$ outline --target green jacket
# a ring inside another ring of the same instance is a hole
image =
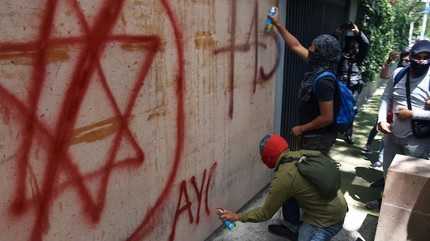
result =
[[[299,172],[295,162],[288,162],[278,166],[271,184],[269,193],[263,206],[247,212],[239,214],[241,222],[260,222],[268,220],[278,211],[284,202],[291,198],[295,198],[300,206],[303,210],[303,222],[315,225],[319,227],[327,227],[339,223],[343,221],[347,211],[347,204],[341,191],[338,191],[337,197],[329,201],[321,196],[314,185],[304,178]],[[283,157],[300,157],[304,153],[301,151],[288,151]],[[329,161],[332,161],[327,156],[321,156]]]

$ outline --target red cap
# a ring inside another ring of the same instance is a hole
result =
[[[288,144],[286,140],[282,137],[280,135],[274,134],[267,134],[260,142],[260,153],[263,161],[265,165],[271,169],[275,168],[277,161],[279,157],[284,151],[288,150]]]

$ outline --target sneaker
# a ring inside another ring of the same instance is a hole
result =
[[[365,154],[367,154],[371,152],[371,146],[368,144],[367,144],[362,148],[362,152]]]
[[[268,230],[269,232],[278,236],[279,236],[287,238],[292,241],[297,241],[298,237],[298,233],[296,232],[291,231],[290,229],[285,226],[281,224],[270,224],[272,225],[268,225]]]
[[[382,167],[382,162],[378,161],[377,161],[373,163],[372,162],[371,167],[375,168],[379,168]]]
[[[352,137],[353,136],[346,135],[344,140],[347,144],[352,145],[353,144]]]

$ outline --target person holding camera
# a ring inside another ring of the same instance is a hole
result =
[[[365,83],[364,79],[362,77],[360,66],[366,57],[370,48],[370,44],[368,39],[364,33],[360,31],[356,24],[349,23],[340,26],[337,30],[337,34],[340,38],[341,43],[343,48],[342,53],[342,57],[340,63],[338,67],[338,75],[342,81],[346,84],[351,91],[356,101]],[[348,144],[352,144],[352,136],[353,128],[352,123],[350,127],[345,132],[345,140]]]

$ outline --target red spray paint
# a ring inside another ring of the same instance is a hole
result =
[[[25,102],[21,101],[0,84],[0,97],[3,106],[16,111],[17,118],[23,125],[23,136],[17,159],[17,170],[16,189],[11,210],[14,215],[23,215],[30,207],[34,206],[36,215],[30,238],[31,241],[41,241],[49,225],[50,208],[55,199],[61,192],[70,187],[76,188],[82,203],[83,213],[93,223],[99,223],[105,204],[108,185],[111,172],[118,168],[135,167],[143,164],[144,154],[128,127],[128,123],[136,100],[156,54],[160,50],[161,41],[158,36],[146,36],[114,35],[110,33],[122,10],[123,0],[105,0],[95,19],[94,26],[90,29],[77,0],[69,0],[81,23],[83,36],[63,38],[51,38],[57,4],[56,0],[47,1],[38,39],[27,43],[0,43],[0,52],[21,52],[24,56],[34,51],[32,80],[29,90],[29,99]],[[83,174],[71,159],[68,153],[69,144],[82,102],[88,89],[91,78],[95,74],[99,75],[103,89],[106,93],[115,113],[120,120],[120,128],[116,134],[107,159],[104,166],[94,172]],[[74,45],[78,44],[83,46],[74,70],[70,86],[66,91],[57,122],[54,130],[49,129],[47,124],[37,118],[36,113],[43,85],[46,78],[47,54],[47,48],[55,46]],[[120,109],[110,89],[100,63],[100,58],[106,44],[112,41],[127,43],[145,43],[147,54],[138,77],[128,98],[125,113],[120,113]],[[155,215],[164,204],[171,191],[180,164],[184,140],[184,102],[183,98],[185,89],[184,80],[184,61],[182,35],[179,25],[168,0],[161,0],[162,5],[166,12],[173,27],[178,59],[178,68],[176,80],[177,114],[177,140],[174,159],[167,182],[162,189],[161,193],[155,204],[148,210],[141,224],[129,240],[142,239],[152,228]],[[43,178],[42,184],[34,197],[30,200],[26,196],[26,183],[30,149],[33,145],[34,138],[38,138],[47,152],[48,158]],[[136,157],[122,160],[116,160],[116,155],[122,139],[128,139],[136,153]],[[95,201],[91,196],[85,181],[101,177],[100,184]],[[59,172],[65,172],[69,178],[65,183],[58,183]]]
[[[180,185],[178,201],[173,221],[171,232],[169,236],[169,241],[174,241],[175,239],[176,230],[177,226],[180,216],[186,212],[188,213],[188,220],[189,224],[193,224],[198,225],[200,218],[200,212],[201,204],[203,197],[202,195],[204,190],[205,198],[205,204],[206,212],[207,216],[210,216],[208,200],[209,198],[210,185],[213,184],[213,177],[215,173],[217,165],[217,162],[214,162],[210,169],[208,178],[206,183],[206,178],[207,170],[205,169],[203,173],[201,187],[200,185],[200,190],[197,185],[195,176],[191,177],[190,182],[194,190],[195,194],[197,198],[197,206],[195,216],[193,216],[192,207],[192,203],[189,198],[187,184],[186,180],[183,180]],[[186,200],[184,204],[183,198]],[[203,190],[204,186],[207,189]]]
[[[279,37],[274,33],[270,33],[269,36],[274,39],[277,48],[276,55],[276,61],[273,68],[267,73],[265,72],[263,67],[259,65],[258,61],[259,55],[259,46],[267,50],[267,45],[263,42],[260,41],[258,30],[259,5],[258,0],[255,1],[254,12],[247,37],[246,41],[241,44],[237,44],[236,41],[237,11],[237,0],[231,0],[231,18],[230,27],[231,31],[230,36],[230,44],[227,46],[218,48],[214,50],[214,56],[222,53],[229,52],[229,102],[229,108],[228,115],[231,120],[233,118],[234,104],[235,62],[235,58],[236,52],[249,52],[252,46],[254,47],[254,74],[252,84],[252,94],[256,93],[256,87],[259,82],[267,81],[273,77],[280,62],[280,55],[281,47]],[[251,36],[254,35],[254,42],[251,42]]]

